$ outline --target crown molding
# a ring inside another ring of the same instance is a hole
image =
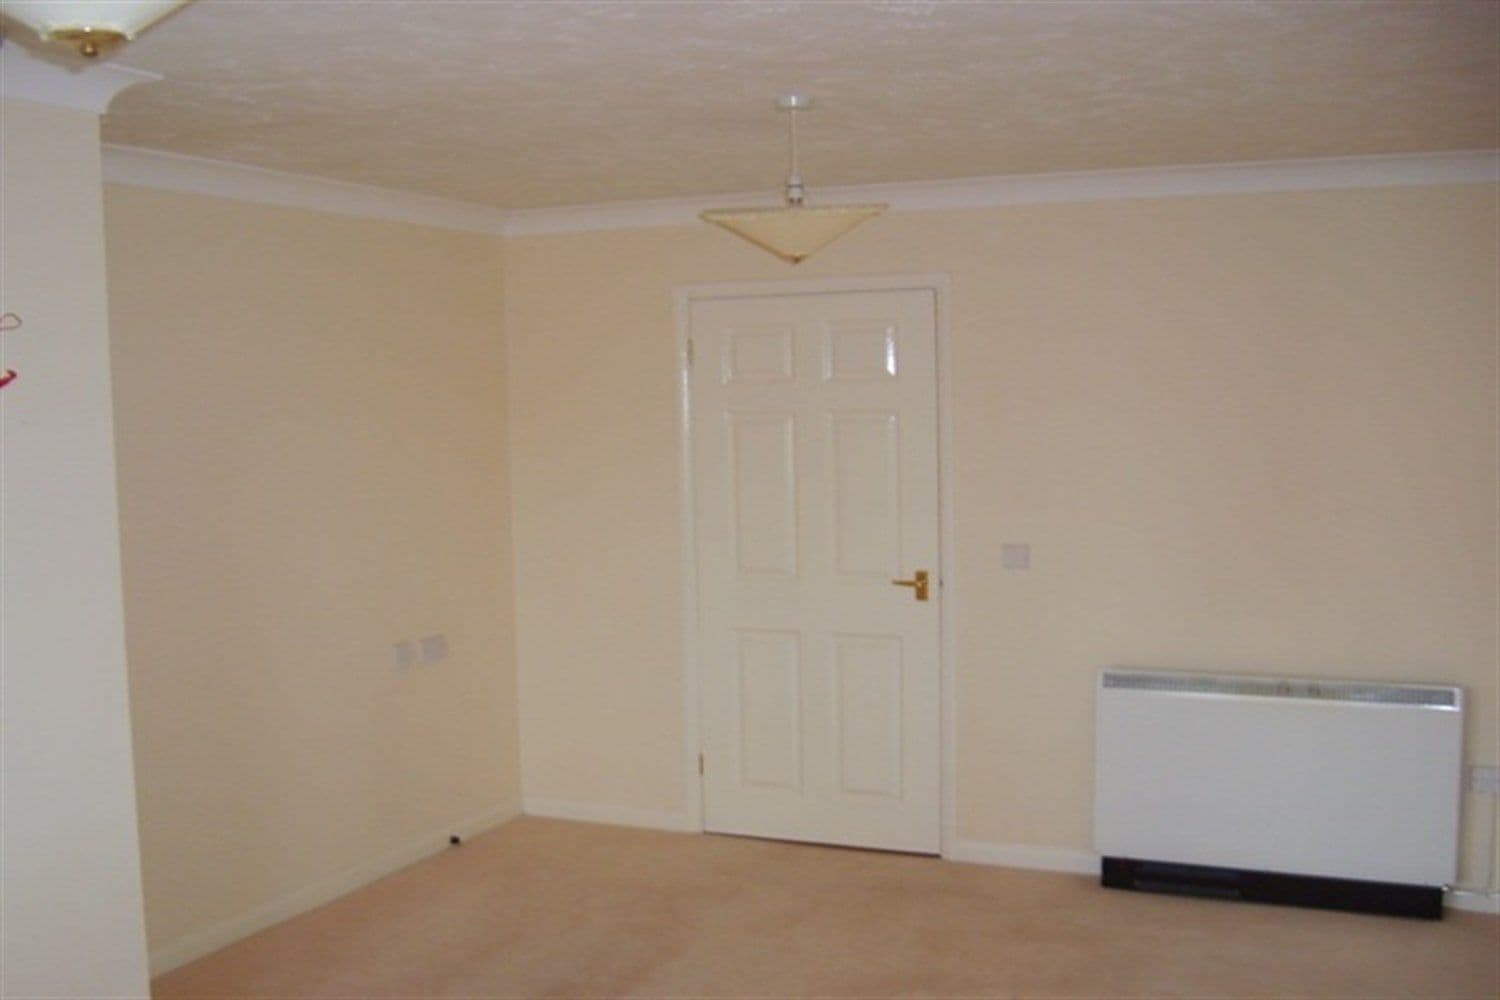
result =
[[[963,210],[1014,205],[1107,200],[1494,182],[1500,180],[1500,150],[1255,162],[1047,174],[996,176],[943,181],[817,188],[818,202],[886,202],[891,212]],[[698,224],[698,212],[718,204],[770,205],[764,192],[757,196],[729,195],[514,211],[508,213],[504,231],[507,236],[658,227]]]
[[[820,201],[886,202],[892,212],[965,210],[1009,205],[1495,182],[1500,180],[1500,149],[1443,153],[1274,161],[993,177],[817,189]],[[700,211],[717,204],[774,204],[767,194],[705,196],[507,211],[495,207],[131,147],[107,145],[104,149],[105,182],[177,191],[494,235],[514,236],[697,225]]]
[[[105,183],[191,193],[243,201],[500,236],[507,214],[494,207],[432,196],[331,180],[208,159],[117,145],[105,145],[102,152]]]
[[[0,44],[0,97],[7,101],[15,100],[85,111],[101,116],[117,94],[132,85],[161,80],[161,75],[110,63],[84,62],[76,58],[50,57],[37,53],[9,37]]]

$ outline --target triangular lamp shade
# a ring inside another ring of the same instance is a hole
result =
[[[865,221],[883,212],[888,207],[885,203],[820,207],[792,206],[783,207],[710,210],[700,213],[703,220],[720,226],[787,261],[796,264]]]
[[[96,57],[103,51],[135,37],[174,10],[185,5],[188,0],[57,0],[5,0],[0,6],[0,15],[30,27],[43,41],[61,42],[75,47],[85,56]]]

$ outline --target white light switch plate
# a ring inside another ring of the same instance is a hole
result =
[[[1001,560],[1002,568],[1009,570],[1029,570],[1031,561],[1031,546],[1027,543],[1001,543]]]
[[[1481,794],[1500,795],[1500,767],[1472,765],[1468,769],[1468,789],[1472,792]]]

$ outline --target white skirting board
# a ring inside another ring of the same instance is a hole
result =
[[[1483,893],[1463,891],[1457,892],[1450,891],[1445,896],[1444,905],[1451,909],[1496,915],[1500,915],[1500,893]]]
[[[946,856],[947,860],[985,865],[1098,876],[1100,863],[1099,856],[1091,852],[1072,849],[1020,844],[1010,844],[961,840],[955,842]]]
[[[640,809],[599,803],[548,798],[524,797],[521,811],[527,816],[680,832],[702,833],[702,825],[683,813]]]
[[[517,817],[521,811],[513,805],[499,807],[484,814],[434,830],[368,863],[359,865],[186,936],[149,953],[149,970],[153,977],[168,972],[266,928],[323,905],[379,879],[442,851],[449,846],[448,838],[454,834],[467,839]]]

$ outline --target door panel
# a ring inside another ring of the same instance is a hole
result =
[[[703,299],[692,304],[695,531],[698,555],[705,824],[712,831],[929,852],[939,848],[939,585],[925,603],[891,581],[926,569],[938,581],[938,499],[934,298],[928,290]]]
[[[726,414],[731,463],[734,538],[739,574],[745,575],[758,573],[795,577],[797,569],[795,438],[795,416],[790,413],[759,413],[731,412]]]
[[[839,575],[877,578],[884,582],[900,573],[901,534],[900,503],[899,416],[892,411],[872,413],[830,413],[827,437],[830,447],[829,469],[835,570]]]
[[[801,663],[799,636],[792,631],[737,630],[740,779],[744,784],[800,791],[801,782]]]
[[[898,799],[902,796],[902,775],[903,740],[901,707],[904,669],[902,644],[899,636],[843,636],[834,639],[840,792],[878,795]]]

